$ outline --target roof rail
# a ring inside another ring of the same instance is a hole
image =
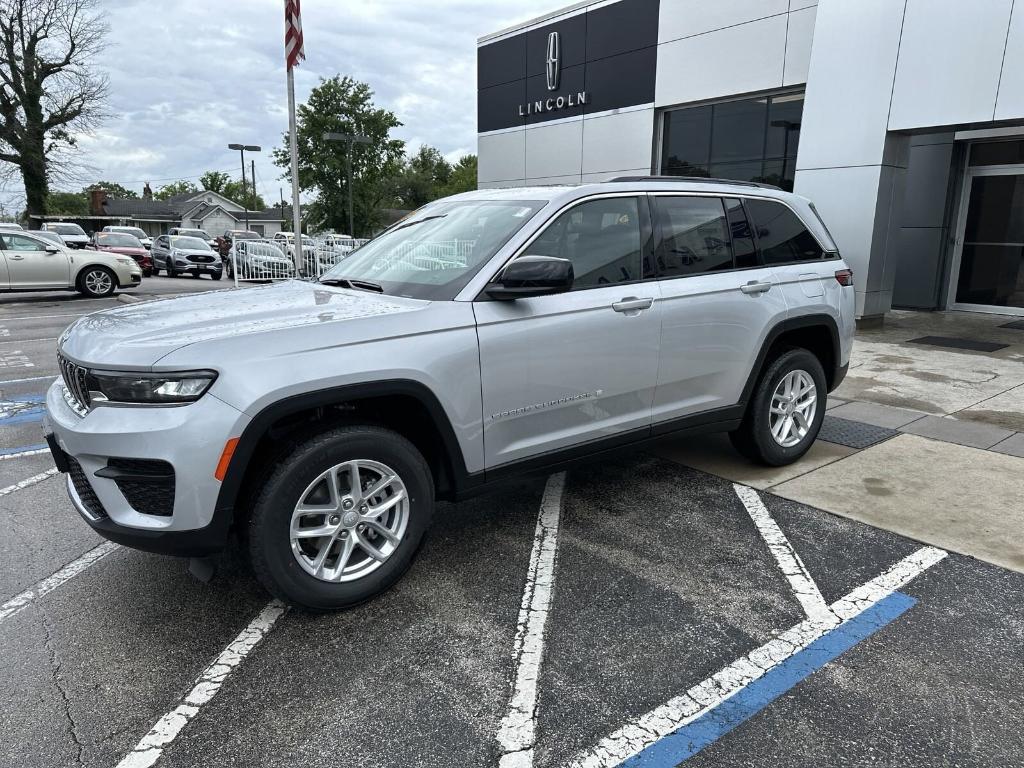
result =
[[[606,179],[608,183],[623,182],[659,181],[681,183],[715,183],[778,190],[782,189],[775,185],[764,183],[718,178],[677,176],[671,175],[639,175],[635,176],[623,176]]]

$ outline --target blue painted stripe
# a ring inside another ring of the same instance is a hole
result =
[[[0,450],[0,456],[6,456],[26,452],[47,449],[47,444],[43,443],[32,445]]]
[[[24,410],[12,416],[0,418],[0,426],[7,426],[25,423],[39,422],[43,419],[44,408],[33,408]]]
[[[45,402],[45,394],[29,394],[27,395],[21,395],[10,397],[2,402],[27,403],[40,403]]]
[[[915,604],[915,599],[897,591],[852,619],[827,633],[719,705],[620,764],[620,768],[669,768],[678,765],[755,715],[807,677],[895,619]]]

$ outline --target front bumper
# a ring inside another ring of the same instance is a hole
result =
[[[240,435],[250,418],[209,394],[187,406],[158,407],[142,406],[136,407],[98,406],[82,418],[64,401],[63,384],[59,379],[47,390],[45,428],[57,468],[67,473],[68,494],[83,519],[102,536],[120,544],[152,552],[194,556],[214,553],[224,547],[233,511],[215,509],[221,485],[213,475],[227,438]],[[148,514],[133,507],[111,469],[110,460],[165,462],[173,468],[173,500],[169,514]]]
[[[174,264],[176,272],[180,274],[218,274],[222,273],[223,267],[222,262],[200,263],[187,262],[176,260]]]

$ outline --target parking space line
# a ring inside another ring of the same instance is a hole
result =
[[[945,551],[925,546],[831,605],[831,618],[808,618],[676,697],[622,727],[573,760],[572,768],[611,768],[615,766],[665,768],[677,765],[767,706],[775,698],[906,611],[915,601],[895,591],[947,556]],[[717,710],[729,702],[729,709]]]
[[[809,618],[828,618],[832,616],[831,611],[814,580],[787,538],[768,511],[756,490],[734,482],[733,487],[775,559],[781,571],[788,581],[795,596]]]
[[[0,380],[0,386],[11,384],[27,383],[36,381],[51,380],[57,378],[56,374],[55,375],[41,376],[24,378],[9,380]]]
[[[0,497],[8,495],[18,490],[28,487],[44,480],[58,473],[57,468],[52,468],[36,475],[4,488],[0,489]]]
[[[35,444],[33,445],[0,451],[0,461],[5,460],[32,456],[45,454],[49,452],[48,447],[44,444]]]
[[[119,547],[111,542],[103,542],[54,573],[4,603],[0,608],[0,623],[16,614],[36,600],[42,597],[81,573],[107,555]]]
[[[535,530],[534,541],[518,619],[513,654],[515,676],[508,710],[501,722],[497,737],[501,749],[500,768],[531,768],[533,764],[537,714],[538,680],[543,657],[546,626],[553,595],[561,505],[565,481],[565,472],[549,476],[542,498]]]
[[[118,763],[117,768],[147,768],[155,764],[160,758],[164,749],[178,736],[181,731],[217,693],[229,675],[263,639],[287,608],[279,600],[272,600],[224,649],[199,676],[194,685],[177,706],[158,720],[151,730],[142,738],[133,750]]]

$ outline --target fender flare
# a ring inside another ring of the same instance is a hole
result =
[[[766,335],[754,364],[751,369],[741,395],[740,403],[745,405],[749,400],[760,377],[769,351],[775,342],[786,332],[806,328],[822,326],[828,329],[832,342],[834,371],[826,371],[826,376],[834,388],[842,379],[840,362],[841,358],[841,348],[837,321],[828,314],[818,313],[784,319],[771,328]]]

